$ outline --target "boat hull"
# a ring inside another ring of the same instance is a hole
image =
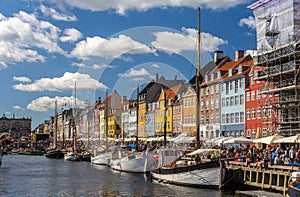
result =
[[[112,153],[105,153],[92,157],[91,158],[91,162],[92,164],[103,165],[109,165],[109,161],[110,161],[112,157]]]
[[[81,155],[74,153],[69,153],[64,155],[64,160],[71,161],[80,161],[81,159]]]
[[[45,154],[46,157],[52,159],[60,159],[64,158],[64,153],[62,151],[58,150],[49,150],[51,151],[47,151]]]
[[[219,188],[221,183],[221,174],[222,170],[214,161],[209,163],[204,163],[190,166],[176,167],[169,167],[159,168],[152,171],[151,172],[153,179],[157,180],[164,183],[174,184],[178,185],[194,187],[211,188]]]
[[[123,157],[119,159],[111,159],[110,164],[111,169],[118,171],[124,172],[137,173],[146,173],[150,171],[152,160],[148,158],[148,153],[142,153],[140,154],[134,154]]]

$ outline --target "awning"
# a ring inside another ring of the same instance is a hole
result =
[[[243,137],[237,137],[239,138],[235,138],[229,139],[224,141],[223,144],[250,144],[254,142],[250,139]]]
[[[275,142],[274,141],[285,137],[278,135],[273,135],[275,136],[270,136],[266,137],[253,140],[254,144],[255,143],[271,144]]]
[[[284,137],[280,139],[274,140],[274,143],[300,143],[300,134],[298,134],[294,136]]]

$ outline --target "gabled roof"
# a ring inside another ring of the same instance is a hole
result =
[[[250,55],[246,55],[246,56],[239,58],[238,60],[225,63],[225,64],[218,69],[221,71],[228,71],[228,70],[236,67],[240,64],[251,59],[252,59]]]

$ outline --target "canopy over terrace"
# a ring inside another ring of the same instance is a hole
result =
[[[257,139],[253,140],[254,143],[271,144],[275,142],[274,141],[285,137],[278,135],[272,135],[274,136],[270,136]]]
[[[300,134],[298,134],[294,136],[285,137],[275,140],[274,139],[274,143],[300,143]]]
[[[234,138],[228,139],[223,142],[223,144],[252,144],[253,142],[252,140],[244,137],[237,137],[239,138]]]

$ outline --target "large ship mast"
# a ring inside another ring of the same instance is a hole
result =
[[[198,9],[198,59],[196,65],[196,75],[195,79],[196,97],[197,98],[196,101],[196,143],[195,148],[198,149],[200,148],[200,126],[199,122],[200,116],[199,112],[201,111],[199,110],[200,104],[200,65],[201,47],[201,41],[200,20],[200,6]]]

